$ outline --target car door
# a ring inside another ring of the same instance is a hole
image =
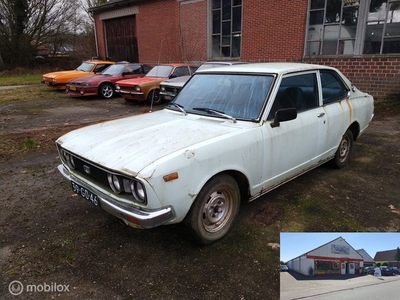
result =
[[[323,136],[327,134],[326,115],[323,109],[320,105],[317,75],[317,71],[312,72],[291,74],[283,77],[280,84],[270,110],[267,121],[263,126],[263,131],[265,147],[264,178],[265,179],[263,188],[267,190],[288,180],[296,176],[318,164],[321,156],[321,151],[325,148]],[[282,122],[276,127],[271,126],[274,122],[274,118],[276,111],[289,108],[297,108],[297,118],[293,120]]]
[[[349,104],[347,102],[349,89],[341,79],[341,77],[333,70],[321,70],[320,72],[321,92],[324,112],[325,112],[327,119],[327,135],[323,136],[324,142],[324,147],[323,151],[327,157],[333,157],[337,149],[343,135],[351,123],[351,110]]]

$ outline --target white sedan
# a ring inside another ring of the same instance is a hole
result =
[[[338,168],[344,167],[351,157],[354,142],[365,130],[373,117],[373,96],[360,91],[336,69],[319,65],[292,63],[262,63],[258,64],[245,64],[209,69],[195,73],[175,99],[161,111],[111,121],[75,130],[59,138],[57,144],[62,163],[58,168],[76,193],[135,228],[147,228],[182,222],[189,227],[195,240],[202,244],[209,244],[222,238],[230,229],[238,213],[241,200],[251,201],[307,171],[329,161]]]

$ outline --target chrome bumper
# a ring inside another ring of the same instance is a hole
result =
[[[144,229],[157,227],[175,219],[175,214],[173,208],[170,206],[165,207],[155,210],[142,210],[119,202],[96,189],[91,186],[89,186],[84,182],[71,174],[61,163],[58,167],[58,169],[65,179],[69,181],[73,181],[97,195],[100,201],[100,208],[121,219],[129,225],[136,228],[142,228]]]

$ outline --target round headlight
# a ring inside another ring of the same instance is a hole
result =
[[[160,89],[162,92],[166,92],[164,91],[166,90],[164,86],[161,86]]]
[[[140,86],[135,86],[135,90],[138,92],[142,91],[141,90]]]
[[[133,180],[132,179],[130,186],[131,184],[131,189],[132,193],[136,200],[137,200],[142,203],[145,203],[146,201],[146,196],[144,187],[141,182]]]
[[[111,188],[114,192],[118,194],[121,193],[122,189],[122,183],[120,179],[116,175],[112,174],[108,174],[107,176],[109,184]]]

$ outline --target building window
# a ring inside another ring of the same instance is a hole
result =
[[[305,56],[331,55],[349,55],[372,54],[400,53],[400,0],[372,0],[368,1],[348,0],[309,0],[309,6],[307,30]]]
[[[364,54],[375,54],[396,53],[400,53],[400,1],[376,0],[372,0],[369,8],[366,28],[364,48]]]
[[[241,54],[241,41],[242,19],[242,0],[212,0],[211,9],[212,22],[211,27],[211,42],[212,45],[211,58],[238,58]]]

